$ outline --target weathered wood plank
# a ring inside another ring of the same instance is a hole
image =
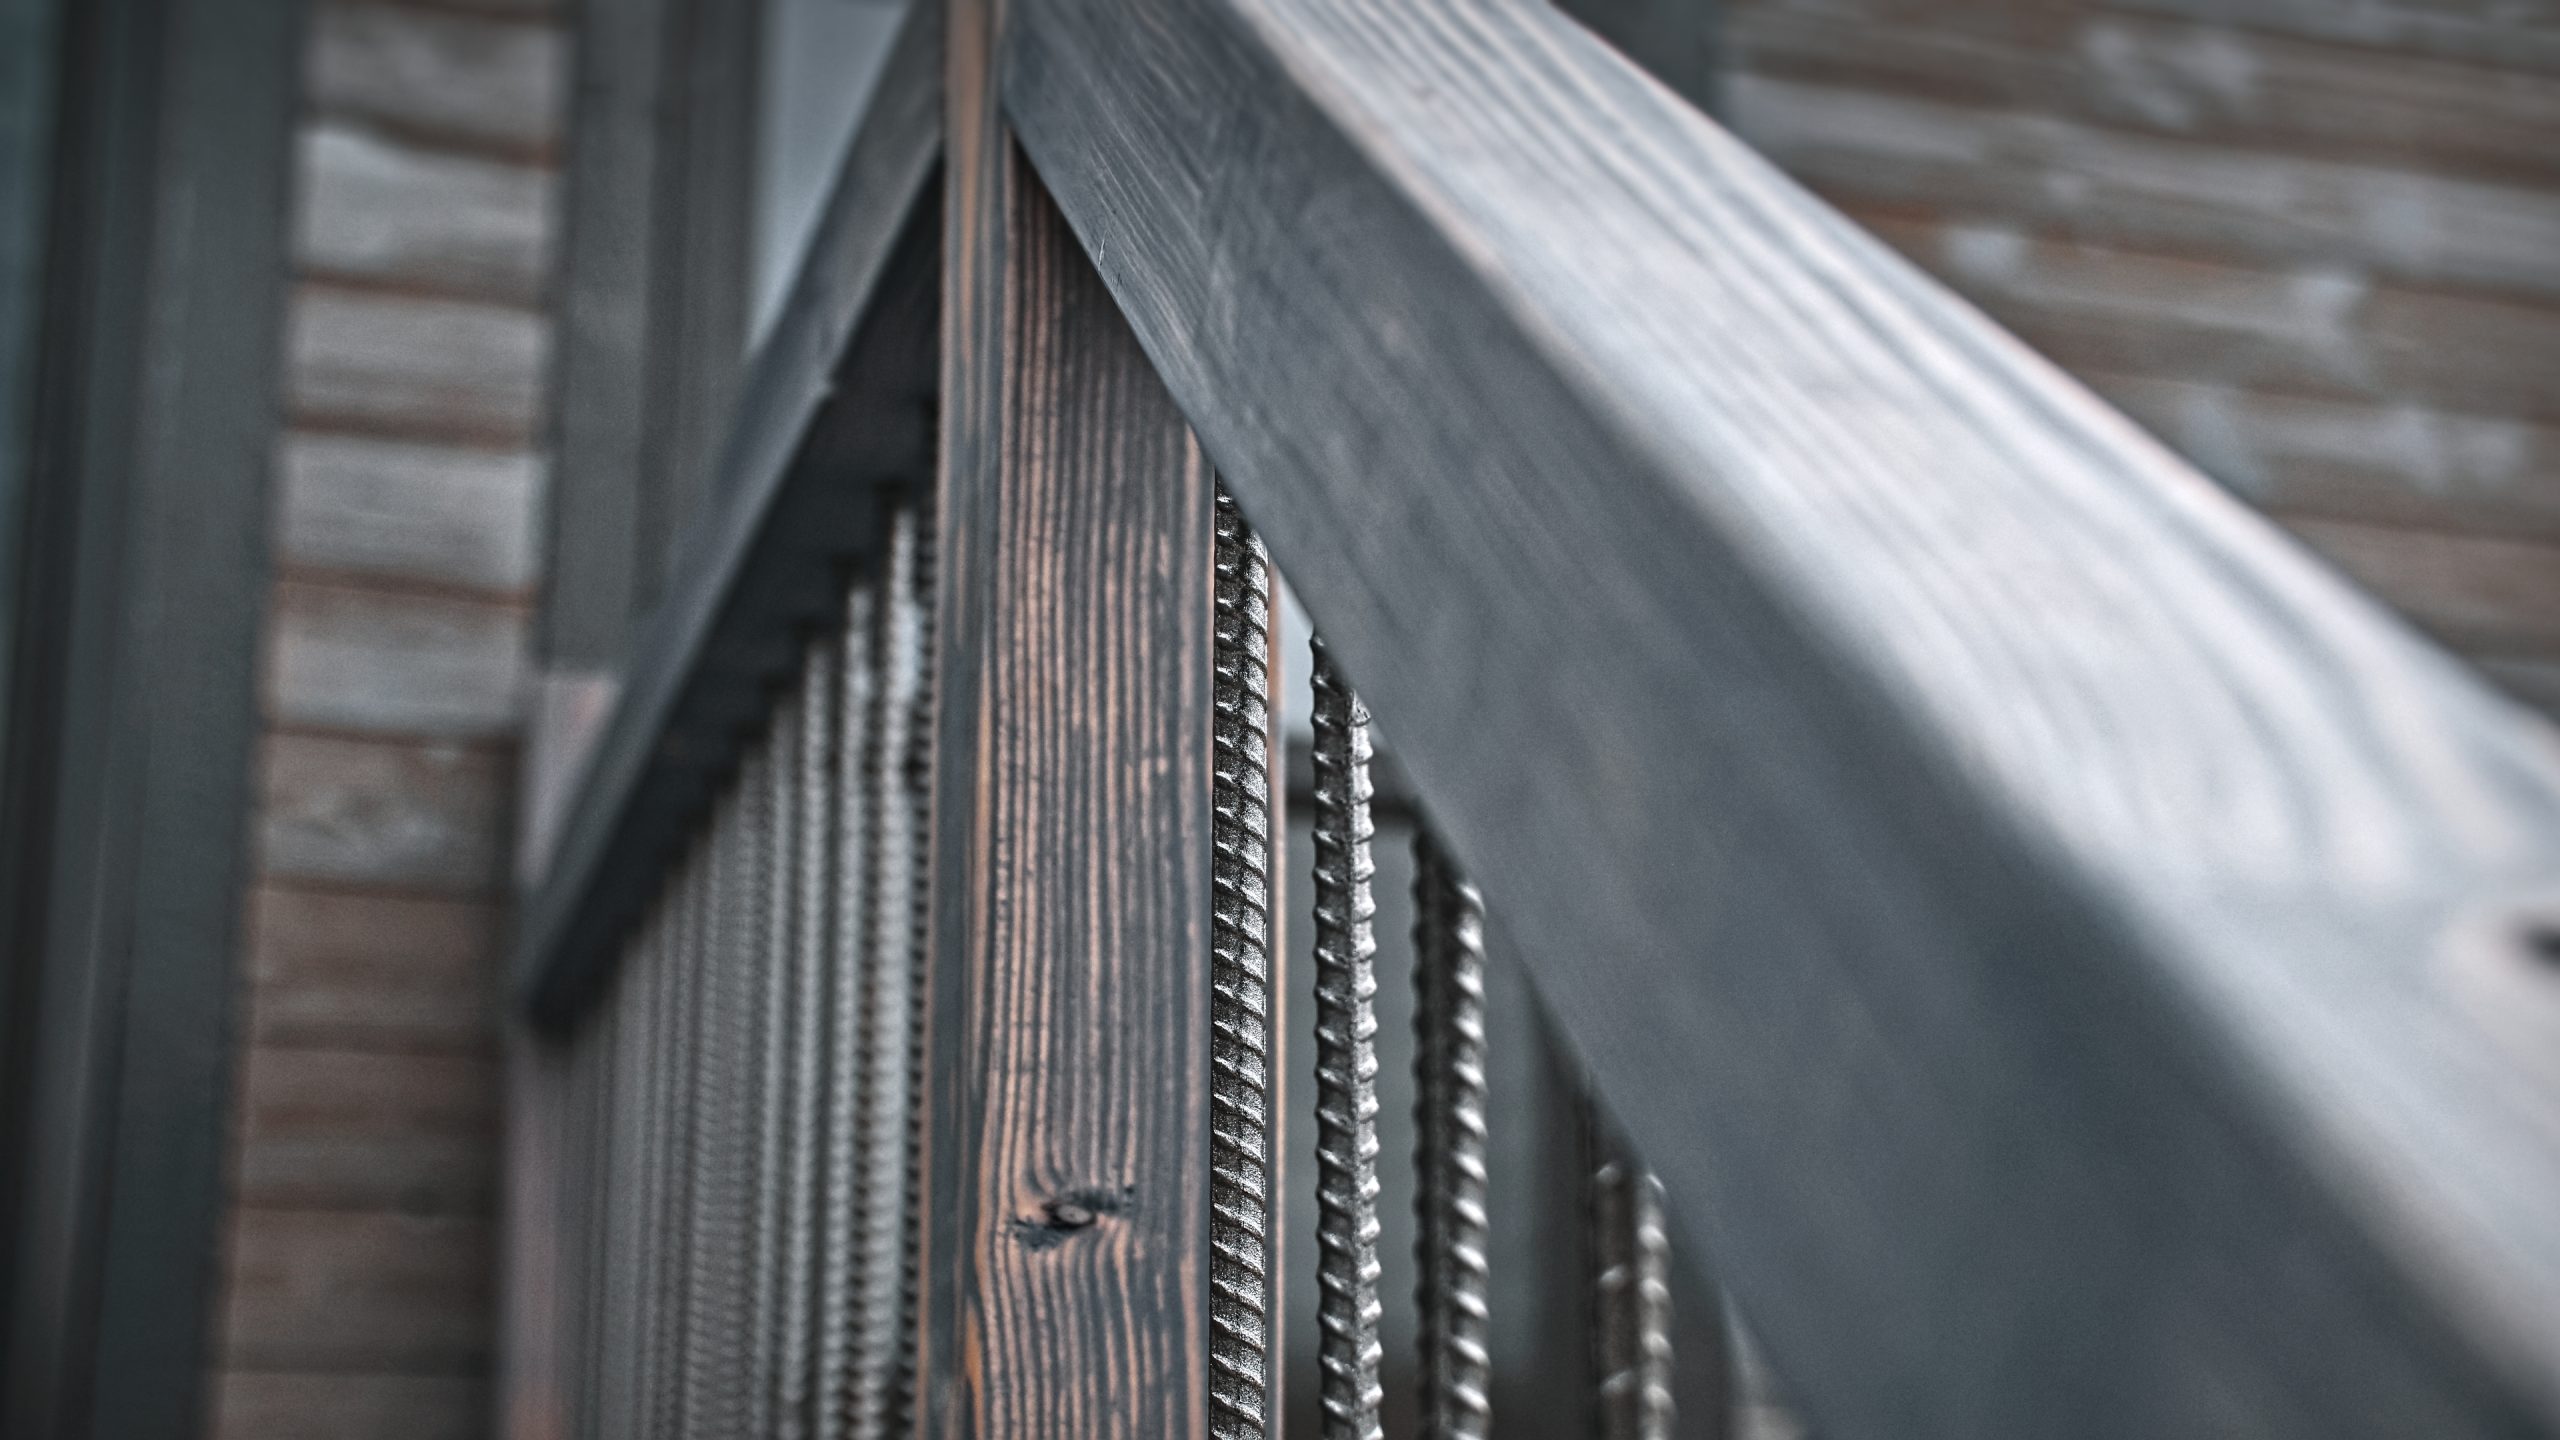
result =
[[[2509,538],[2560,539],[2560,430],[2518,421],[2403,406],[2380,407],[2351,401],[2250,391],[2167,378],[2084,371],[2079,378],[2218,480],[2255,504],[2291,514],[2334,517]]]
[[[2021,110],[2236,149],[2326,155],[2425,170],[2499,176],[2547,188],[2560,181],[2560,163],[2547,138],[2560,121],[2560,76],[2437,59],[2406,49],[2359,50],[2209,23],[2124,13],[2100,0],[2035,0],[1988,5],[1972,0],[1727,0],[1732,65],[1745,72],[1809,83],[1896,92],[1968,106]]]
[[[473,1376],[485,1371],[490,1358],[493,1226],[479,1218],[241,1207],[233,1213],[228,1284],[218,1365],[233,1370]]]
[[[2472,650],[2560,654],[2560,544],[2381,527],[2325,518],[2280,516],[2283,525],[2352,577],[2390,600],[2424,628],[2454,647]]]
[[[1744,74],[1732,77],[1724,91],[1725,110],[1737,132],[1795,177],[1830,197],[1958,209],[2103,243],[2161,246],[2268,261],[2318,261],[2416,282],[2478,286],[2550,299],[2560,292],[2560,193],[2346,160],[2255,153],[2104,129],[2044,114],[1972,108],[1923,99]]]
[[[2560,27],[2538,3],[2506,4],[2498,0],[2266,0],[2108,0],[2118,8],[2220,22],[2395,52],[2439,55],[2494,66],[2560,72]]]
[[[1210,1101],[1212,477],[1197,444],[994,113],[988,6],[950,6],[943,473],[937,571],[932,1044],[920,1433],[961,1437],[1260,1434],[1211,1401]]]
[[[347,436],[291,434],[281,442],[276,555],[288,565],[470,587],[510,597],[526,596],[537,574],[537,540],[546,467],[537,454],[409,444]]]
[[[541,300],[548,272],[552,176],[521,164],[430,152],[350,124],[324,124],[305,129],[299,141],[301,183],[294,257],[308,275],[525,305]]]
[[[520,605],[461,597],[388,591],[287,577],[273,587],[264,697],[270,719],[285,724],[399,735],[469,738],[511,735],[521,723],[530,618]]]
[[[491,894],[503,880],[508,808],[505,758],[485,747],[447,741],[420,742],[287,732],[266,740],[259,838],[263,868],[269,877],[383,885],[459,894]]]
[[[305,62],[305,90],[309,102],[322,116],[354,118],[427,143],[474,148],[516,158],[539,160],[549,157],[558,139],[565,74],[564,34],[550,25],[506,22],[410,5],[355,2],[315,5]],[[548,5],[504,7],[536,15]]]
[[[1009,39],[1005,99],[1019,134],[1205,445],[1265,533],[1616,1113],[1829,1435],[2508,1436],[2560,1425],[2560,1134],[2560,997],[2519,931],[2551,920],[2524,899],[2560,887],[2560,745],[2155,444],[1540,4],[1450,0],[1024,0]],[[2534,224],[2462,248],[2521,270],[2548,264]]]
[[[247,961],[249,1038],[257,1044],[352,1049],[476,1053],[491,1049],[497,1029],[497,976],[503,917],[497,905],[486,902],[267,883],[251,894]]]
[[[216,1376],[213,1440],[433,1440],[477,1440],[488,1433],[490,1403],[488,1383],[479,1377],[232,1371]]]
[[[493,1054],[439,1055],[252,1045],[239,1079],[240,1119],[234,1182],[237,1203],[253,1208],[395,1211],[415,1215],[487,1215],[495,1205],[498,1138],[498,1058]]]
[[[293,419],[312,427],[520,448],[532,441],[540,409],[549,325],[534,312],[495,305],[364,292],[316,284],[299,286],[290,317],[287,347],[287,400]]]
[[[2535,420],[2560,420],[2560,391],[2546,377],[2560,366],[2560,306],[2384,284],[2340,265],[2256,266],[2049,240],[2005,222],[1958,215],[1937,222],[1850,202],[1843,211],[2075,374],[2094,370]]]

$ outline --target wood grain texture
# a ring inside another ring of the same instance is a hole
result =
[[[502,912],[493,902],[327,888],[272,882],[255,887],[250,896],[247,957],[249,1038],[258,1044],[434,1053],[486,1053],[497,1030],[496,963],[503,931]]]
[[[305,92],[312,107],[325,117],[358,119],[389,133],[441,148],[464,148],[521,160],[546,160],[557,142],[566,67],[566,36],[551,25],[505,21],[417,6],[356,2],[315,4],[305,62]]]
[[[487,1215],[495,1205],[499,1131],[497,1058],[491,1054],[439,1055],[252,1045],[246,1053],[240,1080],[240,1130],[235,1147],[234,1196],[244,1206],[282,1209],[387,1210],[416,1215]]]
[[[457,1440],[477,1440],[487,1434],[490,1408],[489,1384],[479,1377],[232,1371],[216,1377],[211,1433],[215,1440]]]
[[[994,114],[986,7],[950,6],[943,472],[937,565],[933,978],[921,1433],[957,1437],[1205,1435],[1208,1431],[1212,481],[1201,451]]]
[[[540,314],[499,305],[413,297],[309,284],[299,287],[289,321],[286,363],[287,404],[292,418],[309,427],[517,448],[531,441],[540,409],[549,327]]]
[[[2517,936],[2560,880],[2560,745],[2165,451],[1543,6],[1427,0],[1025,0],[1009,38],[1004,100],[1027,148],[1201,439],[1298,588],[1637,1147],[1666,1178],[1683,1232],[1712,1251],[1827,1435],[2523,1435],[2560,1425],[2559,989]]]
[[[418,445],[348,436],[298,434],[285,437],[280,448],[276,556],[285,564],[484,590],[513,597],[526,595],[536,576],[538,527],[547,466],[530,452]]]
[[[2195,19],[2136,13],[2142,6],[2101,0],[1921,0],[1728,0],[1730,63],[1743,71],[1812,83],[1896,92],[1968,105],[2045,114],[2229,149],[2335,156],[2429,171],[2506,178],[2546,188],[2560,181],[2560,163],[2546,139],[2560,117],[2560,75],[2508,67],[2497,53],[2466,61],[2436,58],[2413,46],[2362,49],[2242,28],[2246,6],[2195,6]]]
[[[492,894],[504,880],[509,786],[504,755],[489,749],[450,741],[412,741],[289,732],[270,735],[266,741],[259,835],[262,867],[270,877],[384,886],[460,895]]]
[[[1852,201],[1844,213],[1980,306],[1995,320],[2076,374],[2104,371],[2536,421],[2560,420],[2560,394],[2537,379],[2560,365],[2560,308],[2504,297],[2454,293],[2384,283],[2325,257],[2294,266],[2260,266],[2054,241],[1993,216],[1962,216],[1937,222]]]
[[[269,719],[283,724],[418,737],[505,737],[521,724],[530,619],[523,606],[450,595],[389,592],[365,586],[323,583],[287,577],[272,588],[264,698]]]
[[[220,1364],[233,1370],[472,1376],[485,1372],[490,1358],[493,1228],[486,1219],[342,1211],[240,1208],[232,1216],[229,1283],[222,1321]]]
[[[1905,95],[1744,74],[1730,77],[1723,94],[1734,129],[1791,174],[1819,191],[1911,204],[1982,207],[2065,234],[2278,261],[2323,260],[2410,282],[2485,287],[2552,299],[2560,296],[2560,275],[2550,259],[2560,242],[2560,195],[2544,189],[2351,159],[2234,150],[2108,129],[2034,112],[1982,109]]]
[[[553,181],[548,172],[520,164],[431,152],[349,124],[322,124],[305,129],[299,141],[301,194],[294,254],[306,274],[478,300],[530,305],[540,302],[547,276]]]
[[[2297,515],[2321,515],[2496,537],[2560,539],[2560,428],[2414,406],[2379,408],[2351,401],[2251,391],[2177,379],[2089,371],[2080,377],[2098,393],[2252,503]]]

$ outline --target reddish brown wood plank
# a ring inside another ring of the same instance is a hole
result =
[[[475,1377],[232,1371],[215,1377],[213,1440],[476,1440],[487,1433],[490,1405],[487,1381]]]
[[[944,468],[938,567],[934,1041],[924,1332],[925,1434],[978,1437],[1203,1435],[1210,1427],[1210,959],[1212,482],[1205,459],[1083,254],[994,117],[984,8],[954,5],[950,77]]]
[[[494,737],[512,734],[519,724],[527,669],[529,617],[521,605],[462,596],[411,593],[287,578],[273,588],[264,695],[270,719],[287,724],[421,737]]]
[[[221,1362],[234,1369],[473,1375],[485,1369],[490,1356],[492,1227],[485,1219],[354,1212],[242,1208],[234,1213]]]
[[[250,1039],[259,1044],[349,1049],[473,1052],[488,1049],[497,1025],[495,972],[503,918],[497,905],[479,901],[268,883],[251,894],[248,958]]]
[[[255,1208],[391,1209],[408,1214],[486,1214],[494,1205],[498,1131],[497,1058],[492,1055],[390,1054],[263,1045],[250,1048],[240,1077],[241,1113],[235,1184],[239,1202]]]
[[[266,742],[260,832],[263,868],[269,876],[468,894],[493,894],[504,877],[510,767],[503,751],[455,742],[374,740],[327,734],[272,734]]]

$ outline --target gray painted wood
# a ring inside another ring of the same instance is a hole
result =
[[[254,659],[264,568],[266,449],[274,425],[297,6],[255,0],[106,0],[65,7],[58,172],[47,272],[45,349],[26,549],[12,619],[26,645],[11,657],[10,744],[0,810],[0,928],[12,989],[35,1005],[7,1016],[35,1048],[7,1077],[7,1334],[0,1337],[0,1429],[14,1435],[74,1434],[176,1440],[201,1429],[218,1221],[255,719]]]
[[[271,735],[266,742],[258,833],[263,869],[270,877],[402,888],[440,894],[480,895],[494,892],[504,880],[508,766],[501,751],[454,741],[414,741],[289,732]]]
[[[558,141],[567,58],[565,33],[551,24],[514,22],[418,5],[332,2],[315,5],[305,59],[305,91],[309,104],[322,116],[355,119],[426,144],[536,160],[549,156]]]
[[[493,447],[522,447],[532,439],[539,412],[550,327],[538,313],[501,305],[380,293],[306,284],[298,287],[291,311],[286,353],[288,402],[292,418],[306,427]]]
[[[498,738],[511,735],[518,725],[526,675],[527,613],[518,605],[458,596],[405,593],[287,578],[274,587],[266,659],[266,712],[275,723],[391,735]]]
[[[536,577],[538,535],[546,465],[533,453],[420,445],[355,436],[296,434],[282,440],[278,461],[276,558],[296,567],[477,589],[511,597],[526,596]]]
[[[1633,1141],[1668,1182],[1684,1238],[1711,1251],[1827,1435],[2525,1435],[2560,1426],[2560,1135],[2560,981],[2524,934],[2560,922],[2560,745],[2150,440],[1542,6],[1423,0],[1041,0],[1018,9],[1004,93],[1019,134],[1205,444],[1308,603]]]
[[[301,186],[294,258],[307,275],[527,305],[540,301],[547,277],[553,179],[549,173],[529,166],[429,151],[356,126],[324,123],[306,128],[299,139]]]

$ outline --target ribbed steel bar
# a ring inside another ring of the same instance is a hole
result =
[[[724,1201],[720,1267],[719,1389],[711,1433],[743,1440],[763,1435],[753,1427],[755,1306],[765,1117],[771,1100],[765,1087],[770,947],[761,905],[772,758],[769,730],[739,773],[724,895],[722,959],[729,986],[727,1069],[732,1098],[725,1115]],[[828,664],[823,649],[804,665],[803,688],[820,682],[814,673]]]
[[[918,508],[907,505],[893,516],[879,615],[877,708],[867,780],[872,826],[860,888],[867,931],[866,1076],[862,1091],[852,1366],[846,1404],[851,1440],[881,1440],[909,1429],[917,1233],[916,1121],[921,1094],[921,995],[925,909],[923,861],[929,797],[930,528]]]
[[[1671,1440],[1676,1419],[1672,1381],[1671,1305],[1668,1236],[1660,1181],[1630,1156],[1595,1105],[1586,1100],[1584,1128],[1591,1154],[1588,1181],[1594,1348],[1596,1432],[1602,1440]]]
[[[1483,923],[1482,899],[1426,828],[1415,839],[1415,945],[1417,1294],[1422,1433],[1433,1440],[1482,1440],[1490,1425],[1486,1090]]]
[[[719,1408],[721,1326],[726,1317],[718,1289],[726,1272],[721,1253],[723,1188],[735,1165],[724,1143],[733,1131],[727,1112],[731,1099],[726,1069],[732,1048],[727,1044],[729,971],[727,951],[728,907],[737,808],[734,787],[717,796],[701,840],[703,852],[695,882],[694,1048],[689,1089],[685,1245],[683,1264],[677,1435],[693,1440],[709,1437]]]
[[[654,955],[663,922],[662,910],[653,906],[630,945],[615,980],[615,1049],[613,1066],[610,1155],[603,1201],[609,1211],[597,1278],[602,1297],[599,1320],[598,1431],[603,1440],[625,1440],[637,1430],[635,1353],[640,1340],[639,1311],[642,1268],[635,1260],[645,1239],[651,1150],[648,1133],[651,1095],[650,1074],[657,974]]]
[[[824,893],[811,894],[812,883],[823,884],[831,850],[832,801],[826,775],[808,767],[809,731],[832,726],[832,697],[801,695],[788,706],[786,729],[777,731],[777,753],[792,756],[786,770],[788,854],[776,868],[785,893],[780,897],[784,947],[792,976],[794,1026],[790,1105],[786,1131],[785,1195],[776,1355],[776,1437],[803,1440],[814,1433],[819,1329],[817,1271],[820,1237],[831,964],[820,933],[831,905]]]
[[[1270,578],[1263,547],[1222,489],[1215,501],[1215,586],[1213,795],[1212,1074],[1210,1430],[1220,1440],[1264,1440],[1273,1430],[1271,1333],[1273,1320],[1270,975],[1271,908],[1268,679]]]
[[[791,902],[794,808],[790,768],[784,761],[791,738],[787,716],[778,710],[768,734],[765,764],[757,777],[762,794],[754,816],[754,861],[749,879],[750,945],[757,957],[760,984],[755,1175],[747,1262],[751,1271],[743,1422],[748,1436],[761,1440],[779,1433],[780,1346],[785,1299],[784,1236],[789,1210],[790,1129],[799,1003],[785,920]]]
[[[1377,1088],[1374,919],[1369,716],[1317,637],[1312,646],[1314,813],[1314,919],[1320,1403],[1325,1440],[1379,1440],[1381,1429]]]
[[[702,1036],[703,915],[708,846],[699,835],[674,875],[675,931],[666,957],[673,1008],[669,1028],[666,1172],[666,1203],[652,1255],[659,1278],[658,1322],[651,1351],[653,1391],[649,1435],[673,1440],[684,1435],[684,1396],[689,1377],[686,1356],[691,1303],[690,1274],[700,1092],[698,1076]]]
[[[877,792],[870,779],[878,717],[879,665],[879,607],[876,581],[866,581],[850,595],[834,695],[835,765],[828,778],[832,801],[832,848],[823,867],[803,870],[802,883],[833,894],[824,1078],[820,1237],[815,1266],[820,1307],[813,1433],[820,1440],[839,1440],[849,1433],[845,1398],[853,1363],[861,1198],[860,1134],[869,1066],[867,1013],[871,960],[864,952],[864,886]]]

